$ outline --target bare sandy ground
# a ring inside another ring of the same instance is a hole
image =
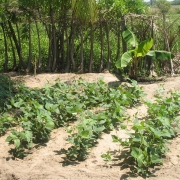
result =
[[[117,153],[121,147],[112,142],[111,134],[116,134],[123,139],[127,136],[124,130],[114,131],[109,134],[103,134],[101,139],[99,139],[97,146],[91,149],[89,156],[84,162],[64,162],[64,158],[63,149],[67,149],[69,146],[66,141],[67,135],[66,131],[62,128],[60,128],[52,131],[50,141],[42,146],[32,150],[31,154],[22,160],[20,159],[13,160],[8,152],[10,150],[10,146],[5,141],[8,133],[4,136],[0,137],[0,180],[126,180],[124,179],[131,180],[135,179],[138,180],[142,180],[142,177],[134,177],[129,174],[129,169],[124,159],[115,159],[111,162],[105,163],[101,157],[102,154],[106,153],[109,149],[115,153]],[[10,76],[14,79],[24,80],[26,85],[30,87],[36,87],[40,88],[44,86],[44,84],[48,82],[53,83],[58,78],[63,81],[67,81],[80,78],[90,82],[97,81],[101,76],[106,83],[119,82],[115,75],[102,73],[99,74],[83,74],[79,75],[71,74],[40,74],[35,77],[29,75],[21,77],[21,76]],[[180,179],[180,137],[178,137],[169,143],[170,152],[167,153],[163,165],[156,168],[152,177],[146,178],[152,180],[176,180]],[[174,90],[180,90],[180,77],[172,77],[163,82],[139,83],[147,95],[146,98],[153,99],[153,96],[160,84],[164,84],[165,91]],[[137,111],[140,117],[146,115],[146,109],[144,106],[140,106],[127,111],[132,117]]]

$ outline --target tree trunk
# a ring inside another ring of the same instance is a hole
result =
[[[20,41],[20,38],[18,34],[18,40],[17,38],[15,32],[11,23],[12,22],[8,20],[8,23],[12,37],[15,44],[19,59],[19,63],[18,68],[20,69],[22,66],[25,70],[25,66],[22,58],[22,53],[21,46],[18,41],[19,38]],[[19,34],[19,31],[17,23],[16,25],[18,33]]]
[[[123,32],[126,28],[126,23],[125,18],[123,15],[121,18],[121,24],[122,22],[121,27],[122,27],[121,31]],[[123,53],[127,52],[127,45],[124,39],[123,38],[122,36],[122,49]]]
[[[65,30],[63,26],[61,32],[59,39],[59,43],[60,43],[58,46],[58,52],[57,50],[58,54],[58,70],[64,71],[64,65],[65,55],[64,48],[65,42],[64,38],[65,34]]]
[[[40,71],[42,67],[42,60],[41,47],[40,34],[38,24],[36,20],[35,22],[36,28],[38,39],[38,54],[39,52],[38,57],[38,68],[37,66],[38,70],[39,71]]]
[[[104,40],[103,29],[102,22],[100,22],[100,32],[101,46],[101,54],[100,65],[99,72],[102,72],[104,64]]]
[[[48,25],[50,26],[46,29],[48,36],[49,40],[48,55],[48,61],[46,69],[47,72],[50,72],[51,71],[52,63],[52,36],[51,29],[51,25]]]
[[[71,29],[72,29],[71,32],[72,33],[70,45],[70,60],[72,64],[72,71],[74,72],[76,68],[75,62],[74,59],[74,41],[75,35],[76,25],[74,24],[72,24]]]
[[[108,58],[106,69],[109,70],[110,70],[111,60],[111,55],[110,44],[109,31],[109,27],[107,21],[106,24],[105,28],[106,32],[107,44],[108,42],[107,46],[108,44],[108,55],[107,60]]]
[[[31,65],[32,61],[31,63],[32,59],[32,43],[31,30],[31,23],[29,19],[29,51],[28,62],[26,70],[26,73],[30,73],[29,72],[31,68]],[[36,62],[33,62],[34,66],[36,65],[34,63]]]
[[[50,14],[52,29],[52,37],[53,47],[52,51],[53,59],[52,71],[54,72],[56,70],[57,64],[57,46],[56,33],[56,29],[54,19],[54,14],[52,6],[50,6]]]
[[[119,20],[117,23],[117,48],[116,57],[116,61],[120,59],[120,46],[121,40],[120,42],[121,33],[121,29],[120,31],[121,24]],[[115,67],[115,72],[118,73],[119,73],[119,69]]]
[[[2,31],[3,31],[4,43],[5,57],[4,70],[4,72],[7,72],[8,70],[8,60],[9,62],[8,55],[8,48],[6,35],[5,30],[5,24],[3,23],[1,23]]]
[[[21,44],[20,33],[18,23],[14,24],[16,25],[17,34],[19,47],[20,56],[19,60],[18,69],[20,71],[22,67],[23,69],[24,70],[25,70],[25,66],[22,56],[22,51]]]
[[[11,50],[13,54],[13,65],[12,70],[15,70],[17,68],[16,57],[15,50],[11,36],[9,37],[11,45]]]
[[[90,31],[90,58],[89,69],[89,73],[92,73],[93,57],[93,50],[94,36],[93,26],[91,23],[90,28],[91,28]]]
[[[67,46],[66,57],[66,66],[65,71],[66,73],[69,72],[70,66],[70,45],[69,45],[71,40],[71,36],[69,39],[68,36],[68,30],[66,27],[66,37],[67,41],[65,42],[67,42]]]
[[[80,63],[81,61],[80,69],[80,73],[84,73],[84,60],[83,49],[84,45],[83,38],[83,28],[81,25],[80,30],[80,36],[81,42],[80,55]]]

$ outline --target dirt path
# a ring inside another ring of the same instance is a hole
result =
[[[0,138],[0,180],[65,180],[126,180],[124,179],[130,180],[134,179],[141,180],[144,178],[138,177],[133,177],[128,175],[129,170],[123,162],[123,159],[117,160],[117,159],[112,162],[106,164],[101,157],[101,154],[106,153],[110,149],[116,153],[119,149],[119,145],[112,143],[111,134],[116,134],[122,138],[127,136],[124,130],[114,131],[109,134],[103,134],[101,139],[98,142],[97,146],[92,149],[87,160],[83,162],[75,163],[77,162],[65,163],[64,159],[63,149],[67,149],[69,146],[66,141],[67,135],[66,131],[62,128],[60,128],[52,131],[50,141],[37,149],[33,149],[30,155],[28,155],[25,159],[21,160],[20,159],[12,160],[7,152],[10,150],[10,146],[5,141],[7,134]],[[30,87],[35,87],[42,88],[47,81],[53,83],[58,78],[63,81],[67,81],[80,78],[90,82],[95,81],[102,77],[106,83],[120,81],[113,75],[108,73],[106,74],[101,74],[85,74],[81,75],[69,74],[40,74],[35,77],[31,76],[19,77],[15,76],[11,78],[15,79],[24,80],[26,85]],[[164,163],[161,167],[157,167],[157,172],[155,170],[154,177],[147,178],[151,180],[176,180],[180,179],[180,138],[178,137],[169,144],[170,152],[166,154],[166,158],[164,159]],[[142,82],[138,84],[143,87],[148,99],[152,99],[156,91],[160,84],[164,84],[165,91],[174,90],[180,90],[180,77],[174,77],[168,79],[164,82],[150,84],[150,83],[143,84]],[[129,110],[131,116],[137,112],[142,116],[146,114],[146,107],[142,106]]]

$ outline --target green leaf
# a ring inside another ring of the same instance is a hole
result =
[[[142,150],[136,147],[131,147],[131,155],[136,159],[142,154]]]
[[[136,47],[138,45],[138,41],[137,38],[133,32],[128,29],[125,29],[127,30],[123,31],[122,35],[124,40],[125,40],[125,42],[133,47]]]
[[[54,122],[52,121],[48,121],[45,126],[46,129],[51,130],[54,128]]]
[[[174,58],[175,57],[171,52],[159,50],[155,50],[153,51],[149,51],[147,54],[147,56],[150,56],[154,58],[152,59],[159,60],[169,60]]]
[[[10,142],[12,139],[12,137],[10,136],[8,136],[5,141],[6,142]]]
[[[121,68],[125,67],[132,61],[133,55],[133,51],[127,51],[129,52],[125,52],[122,56],[121,59],[118,60],[115,64],[115,65],[117,68]]]
[[[161,164],[162,162],[162,161],[159,156],[160,155],[152,155],[150,156],[151,158],[151,162],[155,164]]]
[[[15,139],[14,141],[16,148],[19,148],[20,144],[20,140],[19,139]]]
[[[95,127],[93,128],[94,132],[99,132],[97,133],[104,131],[106,128],[103,126],[99,127]]]
[[[30,131],[25,131],[25,135],[28,142],[30,142],[33,136],[32,132]]]
[[[113,140],[113,142],[121,142],[121,139],[118,138],[118,136],[114,135],[111,136]]]
[[[144,57],[149,51],[152,47],[153,45],[153,39],[151,38],[148,39],[142,42],[138,45],[134,51],[135,53],[135,57]]]
[[[87,130],[83,130],[81,133],[82,138],[89,138],[89,131]]]

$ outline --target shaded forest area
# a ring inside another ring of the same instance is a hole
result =
[[[0,13],[1,23],[0,36],[2,40],[0,43],[0,71],[7,72],[13,70],[27,73],[32,72],[36,73],[45,72],[76,72],[80,73],[91,72],[101,72],[105,69],[112,72],[117,72],[115,65],[116,62],[121,56],[125,52],[129,49],[122,37],[122,32],[127,28],[131,29],[141,42],[142,41],[151,37],[154,39],[154,49],[161,49],[177,52],[179,48],[178,38],[179,32],[178,25],[179,17],[170,17],[166,14],[166,27],[163,25],[164,17],[162,13],[154,15],[150,12],[150,8],[141,0],[128,0],[125,2],[121,0],[109,1],[80,0],[76,1],[58,0],[49,1],[25,0],[4,1],[0,2]],[[150,68],[152,61],[144,57],[139,65],[142,73]],[[161,71],[165,63],[158,62],[154,62],[156,66],[156,71]],[[124,70],[119,70],[123,72]]]

